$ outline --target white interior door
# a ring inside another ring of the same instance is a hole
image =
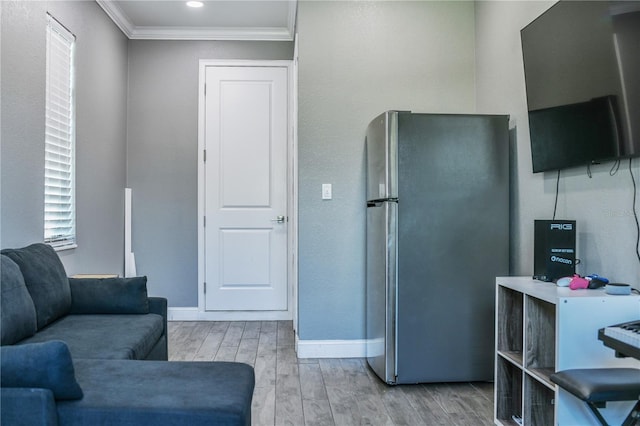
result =
[[[288,134],[288,68],[284,66],[207,66],[205,72],[205,132],[204,136],[206,153],[205,167],[205,248],[205,310],[210,311],[282,311],[288,309],[287,258],[287,156]]]

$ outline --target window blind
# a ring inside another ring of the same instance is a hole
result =
[[[45,174],[44,241],[57,248],[74,247],[76,242],[75,225],[75,130],[73,62],[75,36],[48,14],[47,16],[46,67],[45,124]]]

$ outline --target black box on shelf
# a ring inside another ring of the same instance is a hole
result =
[[[563,277],[571,276],[575,273],[576,257],[576,220],[535,220],[534,227],[534,271],[533,278],[538,280],[551,282]]]

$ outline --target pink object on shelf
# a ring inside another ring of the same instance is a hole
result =
[[[585,289],[587,288],[589,284],[589,280],[580,276],[576,274],[572,279],[569,285],[570,289],[574,290],[579,289]]]

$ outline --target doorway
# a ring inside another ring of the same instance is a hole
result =
[[[295,160],[292,61],[200,61],[199,158],[199,237],[199,318],[217,320],[292,320],[294,304],[292,286],[295,281],[295,189],[294,180]]]

